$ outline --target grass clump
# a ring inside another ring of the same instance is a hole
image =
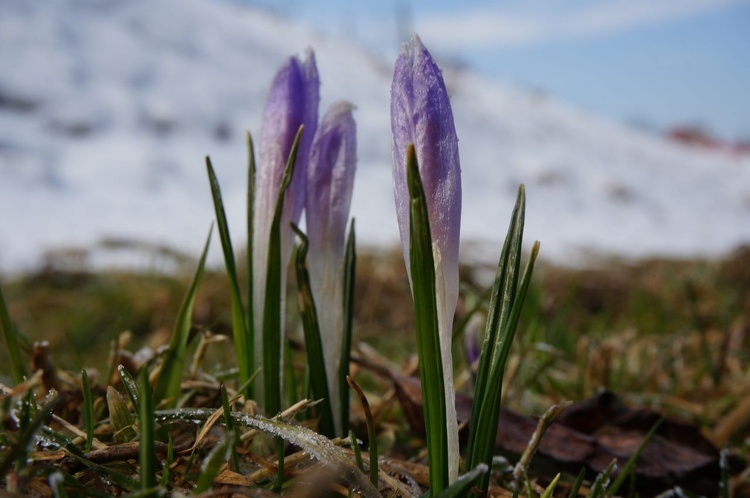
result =
[[[742,317],[747,315],[745,308],[730,322],[714,303],[749,300],[738,288],[727,285],[726,269],[750,264],[750,260],[739,251],[723,261],[668,261],[616,264],[596,270],[596,282],[612,290],[600,296],[599,312],[581,304],[581,285],[594,271],[541,266],[527,304],[534,312],[534,323],[524,314],[520,327],[527,332],[511,347],[504,403],[521,413],[541,414],[549,405],[564,399],[580,400],[599,386],[608,387],[637,407],[658,406],[667,416],[699,425],[718,445],[729,445],[735,455],[748,451],[743,442],[750,419],[745,405],[748,342]],[[137,492],[141,488],[137,430],[131,439],[118,441],[105,399],[107,385],[118,391],[130,415],[130,429],[137,429],[134,405],[119,375],[107,378],[108,364],[97,350],[83,351],[78,360],[55,347],[53,357],[59,400],[53,412],[60,420],[33,417],[43,413],[46,389],[41,371],[15,386],[4,361],[2,456],[11,455],[2,486],[21,492],[61,489],[70,495],[106,496],[116,493]],[[206,328],[231,337],[228,294],[221,275],[208,270],[197,302],[204,312],[194,314],[188,346],[188,364],[198,364],[183,371],[179,397],[185,409],[204,411],[202,417],[217,413],[211,428],[185,410],[183,419],[159,420],[155,433],[156,477],[162,491],[192,493],[211,450],[225,438],[221,384],[225,383],[232,414],[252,412],[255,403],[239,394],[231,342],[210,340],[204,349],[197,346],[207,340]],[[370,292],[355,301],[354,359],[374,345],[386,359],[377,360],[382,365],[408,374],[415,345],[409,330],[408,286],[399,277],[396,255],[359,254],[358,282],[366,281]],[[381,457],[381,476],[409,470],[410,477],[427,487],[421,436],[410,427],[388,381],[354,364],[352,370],[369,400]],[[51,296],[44,286],[53,286],[73,303],[98,279],[113,282],[111,274],[92,274],[79,286],[60,291],[56,283],[47,283],[37,275],[4,282],[9,311],[29,318],[46,309],[57,328],[39,330],[34,322],[14,321],[25,337],[19,340],[24,365],[30,365],[30,344],[43,337],[63,345],[68,334],[65,311],[46,306],[41,296]],[[258,436],[252,428],[235,425],[239,472],[235,470],[231,454],[225,459],[210,489],[241,493],[267,489],[275,479],[274,452],[259,453],[253,441]],[[681,279],[695,281],[700,289],[710,355],[723,373],[716,388],[702,363],[702,334],[688,312],[675,317],[671,330],[660,328],[659,312],[640,317],[641,328],[634,328],[631,304],[648,284],[654,308],[689,309],[688,297],[671,294]],[[141,274],[123,275],[120,302],[142,298],[135,282],[142,281],[147,288],[158,282],[163,293],[189,285],[185,277]],[[133,358],[141,347],[164,339],[159,318],[153,318],[154,330],[119,340],[120,356]],[[315,461],[289,445],[284,459],[290,485],[310,471],[319,478]],[[543,347],[545,336],[527,336],[532,328],[556,334],[555,329],[576,326],[578,346],[556,350]],[[84,419],[84,387],[76,370],[81,364],[101,366],[87,369],[93,416],[92,448],[87,452],[88,426]],[[307,402],[282,415],[282,420],[315,428],[314,405]],[[141,313],[159,317],[178,315],[180,292],[176,290],[169,306],[156,301]],[[303,400],[305,355],[293,342],[292,367],[299,380],[298,399]],[[351,423],[357,438],[370,441],[362,408],[354,402]],[[551,496],[569,496],[579,472],[563,473]],[[512,479],[495,472],[489,491],[503,497],[503,486],[510,486]],[[480,289],[474,281],[481,268],[464,268],[466,294]],[[31,432],[35,444],[22,465],[14,455]],[[535,467],[532,460],[528,478],[541,484],[557,475]],[[101,307],[91,319],[95,322],[110,320],[123,310]],[[356,457],[348,441],[332,440],[357,468]],[[468,365],[457,359],[457,384],[462,392]],[[582,479],[577,496],[588,496],[595,476]],[[28,417],[22,428],[11,417],[13,410]],[[369,482],[368,452],[363,451],[363,472]],[[416,494],[416,490],[390,483],[403,493]],[[27,432],[35,419],[42,424],[37,431]],[[29,277],[40,283],[36,289],[26,285]],[[733,479],[733,489],[742,489],[742,480]],[[116,342],[119,334],[111,333],[108,340]],[[535,294],[548,296],[547,300],[534,299]],[[619,492],[630,489],[627,479]],[[24,299],[27,289],[33,298]],[[129,326],[123,313],[123,327]]]

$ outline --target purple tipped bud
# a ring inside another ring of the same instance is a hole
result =
[[[343,305],[343,283],[345,235],[349,215],[356,165],[356,127],[352,114],[353,106],[347,102],[338,102],[333,104],[319,124],[311,149],[307,183],[306,220],[309,243],[309,268],[311,289],[315,300],[326,366],[326,373],[336,433],[343,436],[340,404],[339,375],[344,326]]]
[[[281,282],[285,282],[287,263],[291,254],[294,236],[290,223],[298,223],[305,203],[307,169],[310,146],[317,127],[319,96],[319,80],[313,51],[308,51],[306,61],[302,61],[297,57],[290,57],[275,75],[265,105],[262,125],[259,158],[256,174],[254,204],[253,248],[253,294],[256,364],[262,365],[262,331],[270,233],[283,174],[296,135],[301,125],[305,125],[300,139],[292,181],[287,190],[281,218],[281,246],[282,268]],[[263,384],[261,371],[257,385]],[[280,309],[284,309],[282,292]]]
[[[393,139],[393,173],[397,215],[405,261],[409,268],[409,196],[406,178],[406,148],[409,143],[414,144],[427,203],[431,234],[434,242],[440,249],[448,303],[454,310],[458,292],[458,255],[461,209],[461,183],[458,144],[450,102],[440,69],[419,38],[415,34],[409,44],[404,45],[397,60],[391,91],[391,115]]]
[[[316,254],[332,251],[339,257],[344,253],[345,233],[349,216],[356,165],[356,126],[352,114],[354,106],[347,102],[336,102],[330,108],[320,123],[311,148],[307,184],[306,218],[307,230],[310,246],[309,253],[312,261]]]
[[[264,108],[255,196],[255,227],[254,248],[266,251],[270,228],[274,213],[282,176],[296,135],[301,125],[305,126],[299,145],[293,179],[286,194],[282,223],[282,256],[290,254],[293,237],[288,223],[298,223],[305,201],[305,183],[310,146],[317,126],[319,98],[319,80],[313,51],[309,51],[305,63],[296,57],[290,57],[277,73],[270,89]]]
[[[393,143],[393,170],[396,207],[405,262],[410,276],[410,200],[406,174],[406,150],[409,143],[414,145],[426,200],[433,250],[438,327],[445,391],[449,482],[455,481],[458,471],[459,451],[451,350],[452,326],[458,295],[458,259],[461,204],[461,183],[458,144],[450,103],[441,71],[416,34],[409,43],[403,47],[396,63],[391,92],[391,112]]]

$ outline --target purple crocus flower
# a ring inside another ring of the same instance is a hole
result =
[[[253,295],[256,365],[262,365],[262,337],[263,315],[270,232],[284,169],[296,135],[301,125],[305,127],[299,144],[293,179],[286,193],[281,222],[282,283],[286,281],[286,270],[293,246],[294,236],[289,223],[298,223],[305,203],[305,186],[309,151],[317,125],[319,100],[319,79],[313,50],[308,50],[306,60],[302,61],[297,57],[290,57],[277,73],[270,88],[263,114],[259,159],[256,175],[254,206],[253,252]],[[263,386],[262,371],[256,385]],[[284,308],[282,291],[281,311]]]
[[[353,105],[347,102],[336,102],[330,108],[319,124],[311,149],[308,169],[306,211],[307,236],[309,240],[309,268],[311,289],[315,300],[323,348],[327,380],[336,433],[343,436],[340,402],[339,375],[344,324],[343,307],[343,282],[345,242],[345,234],[348,221],[356,166],[356,126],[352,115]]]
[[[410,201],[406,176],[406,149],[409,142],[414,144],[427,204],[434,254],[439,328],[446,395],[447,428],[449,457],[449,481],[454,482],[458,471],[458,437],[452,367],[451,338],[452,324],[458,297],[458,259],[461,206],[461,183],[458,144],[449,97],[439,68],[419,38],[415,34],[409,43],[404,45],[396,62],[391,92],[391,113],[393,144],[393,171],[396,208],[405,263],[410,276]]]
[[[450,102],[440,69],[419,38],[415,34],[410,43],[404,45],[397,60],[391,91],[391,115],[393,139],[393,172],[397,214],[405,262],[409,270],[409,197],[406,179],[406,148],[409,143],[414,144],[429,211],[430,227],[434,243],[438,246],[443,264],[443,275],[455,306],[458,294],[458,255],[461,209],[461,181],[457,139]]]

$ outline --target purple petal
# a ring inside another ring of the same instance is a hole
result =
[[[310,145],[316,129],[319,100],[319,82],[314,54],[309,50],[307,60],[303,63],[296,57],[290,57],[277,73],[272,84],[264,109],[258,168],[256,173],[254,250],[263,251],[267,249],[270,226],[273,218],[283,172],[296,135],[301,125],[305,126],[299,145],[293,179],[286,195],[282,223],[282,254],[287,260],[293,239],[289,227],[290,222],[298,223],[304,204],[307,167]],[[257,264],[265,265],[265,254]]]
[[[347,102],[338,102],[333,104],[321,121],[314,138],[311,149],[307,184],[306,220],[309,243],[309,271],[311,288],[315,301],[323,348],[328,385],[336,432],[343,436],[342,429],[338,373],[340,364],[344,325],[343,306],[343,272],[345,236],[349,215],[356,164],[356,127],[352,114],[353,106]]]
[[[290,57],[277,73],[271,86],[264,108],[259,157],[256,175],[254,207],[253,248],[253,291],[254,325],[256,331],[262,330],[270,231],[274,215],[282,177],[296,135],[301,125],[305,126],[299,145],[292,182],[286,192],[281,221],[282,282],[285,282],[287,265],[293,244],[293,233],[290,227],[291,222],[298,223],[305,201],[307,168],[310,145],[317,125],[319,98],[319,80],[313,51],[308,51],[306,61],[302,63],[298,57]],[[262,365],[262,334],[255,333],[256,363]],[[280,309],[284,310],[284,292]],[[255,385],[263,386],[260,378]]]
[[[416,34],[409,44],[403,47],[396,63],[392,87],[391,110],[393,141],[393,169],[396,206],[404,256],[408,269],[409,265],[409,198],[406,180],[405,154],[407,143],[414,143],[427,202],[432,238],[440,249],[448,299],[454,306],[458,291],[458,255],[461,209],[461,183],[458,144],[449,97],[439,68]]]
[[[353,105],[347,102],[337,102],[332,105],[320,123],[312,145],[308,172],[306,212],[307,233],[310,244],[310,256],[313,260],[316,253],[332,251],[342,255],[345,241],[345,233],[348,222],[356,164],[356,126],[352,115]]]
[[[272,84],[264,109],[256,184],[255,212],[257,243],[266,246],[284,169],[296,135],[301,125],[305,126],[298,149],[293,180],[286,194],[282,226],[289,227],[289,222],[298,223],[304,204],[306,175],[310,145],[316,130],[319,100],[319,82],[314,55],[310,50],[307,59],[303,64],[297,57],[290,57],[277,73]],[[282,243],[282,253],[289,253],[293,238],[285,227]]]

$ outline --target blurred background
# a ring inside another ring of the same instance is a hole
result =
[[[496,259],[518,185],[525,183],[528,195],[527,240],[542,240],[542,257],[566,265],[582,265],[601,257],[719,257],[750,240],[750,67],[750,2],[743,0],[612,0],[465,2],[395,0],[372,3],[342,1],[158,0],[3,0],[0,9],[0,275],[44,266],[119,265],[166,269],[178,255],[198,256],[213,216],[203,156],[211,155],[221,182],[236,245],[245,244],[246,130],[258,137],[262,105],[272,77],[285,58],[314,48],[322,82],[321,117],[330,103],[343,98],[355,103],[359,134],[359,167],[352,208],[362,246],[388,247],[398,243],[391,188],[389,96],[392,66],[401,44],[415,31],[441,64],[452,101],[460,143],[464,186],[463,257],[468,261]],[[211,252],[214,263],[222,258],[217,244]]]

